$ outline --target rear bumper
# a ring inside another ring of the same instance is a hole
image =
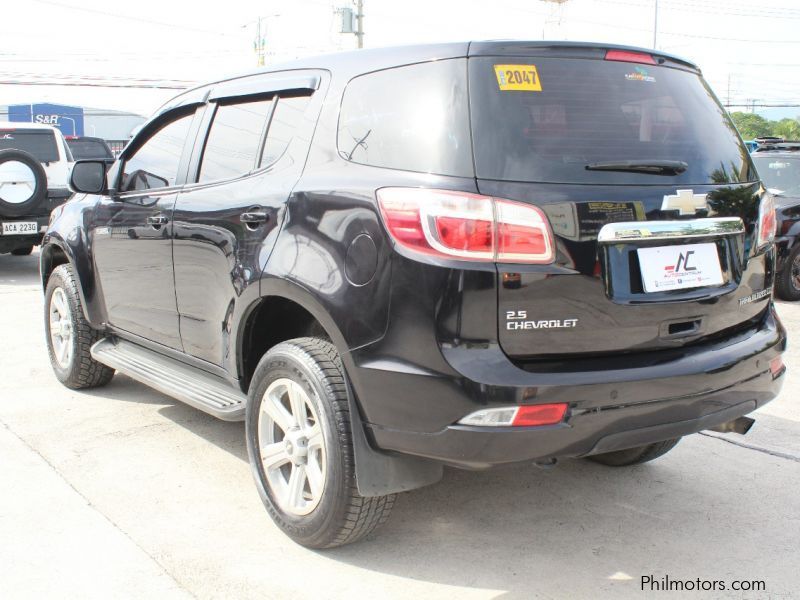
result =
[[[18,248],[23,248],[29,246],[35,246],[40,244],[49,224],[50,216],[52,210],[68,201],[73,195],[68,189],[48,188],[47,197],[40,203],[31,209],[32,214],[19,216],[7,216],[0,214],[0,222],[36,222],[38,226],[38,233],[28,235],[11,235],[3,236],[0,228],[0,253],[6,253]]]
[[[774,379],[769,367],[770,360],[784,352],[786,341],[785,332],[770,305],[759,325],[714,343],[687,349],[670,360],[660,360],[655,352],[651,364],[600,371],[531,373],[514,366],[500,351],[489,348],[441,349],[461,378],[394,371],[387,386],[386,361],[381,364],[384,371],[379,378],[374,367],[358,369],[360,393],[379,393],[372,387],[382,382],[380,393],[398,403],[393,409],[382,402],[380,410],[369,411],[368,397],[362,399],[372,437],[377,448],[425,457],[458,467],[480,469],[501,464],[583,456],[637,446],[694,433],[746,414],[775,398],[782,384],[783,373]],[[567,402],[570,408],[565,422],[553,426],[526,428],[469,427],[455,424],[464,415],[487,406],[546,403]],[[415,423],[415,429],[403,428],[403,423]],[[381,420],[370,419],[370,412]]]
[[[7,222],[36,222],[38,226],[38,232],[34,234],[18,235],[2,235],[2,230],[0,227],[0,253],[6,253],[18,248],[23,248],[29,246],[35,246],[40,244],[49,222],[49,215],[29,217],[12,217],[0,216],[0,223]]]

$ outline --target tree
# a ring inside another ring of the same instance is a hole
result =
[[[758,137],[762,137],[772,135],[772,122],[759,115],[752,113],[734,112],[730,115],[741,135],[745,139],[754,139]]]
[[[796,141],[800,140],[800,123],[797,119],[785,118],[773,124],[772,129],[773,135],[784,138],[786,140]]]

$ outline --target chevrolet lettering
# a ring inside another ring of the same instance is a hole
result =
[[[767,290],[763,302],[739,302],[774,286],[774,207],[735,128],[694,64],[665,52],[595,43],[493,41],[361,50],[277,65],[182,91],[140,128],[113,164],[101,159],[76,162],[70,178],[76,197],[55,210],[43,241],[40,266],[47,348],[55,377],[73,390],[103,386],[119,372],[223,420],[242,421],[254,483],[268,514],[289,537],[308,548],[328,548],[360,540],[387,519],[397,494],[438,482],[445,466],[476,471],[513,463],[548,465],[569,456],[616,468],[650,461],[673,449],[682,437],[707,429],[747,431],[750,413],[773,399],[783,384],[786,337]]]

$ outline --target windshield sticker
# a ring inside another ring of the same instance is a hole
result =
[[[494,65],[495,73],[500,91],[542,91],[541,82],[535,65]]]
[[[625,74],[625,79],[631,81],[655,82],[656,81],[655,77],[651,76],[648,72],[646,68],[642,67],[635,67],[634,72]]]

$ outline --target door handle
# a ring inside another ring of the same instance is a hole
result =
[[[147,217],[146,221],[148,225],[159,226],[164,225],[168,223],[168,217],[159,215],[157,216],[153,216]]]
[[[240,215],[241,222],[249,224],[259,224],[267,222],[269,219],[269,215],[265,212],[245,212]]]

